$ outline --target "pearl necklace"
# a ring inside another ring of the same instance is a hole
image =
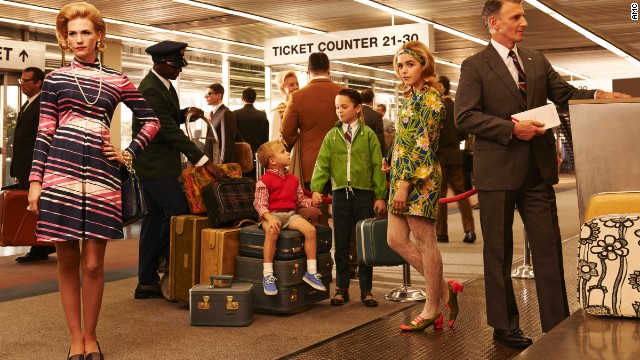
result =
[[[74,63],[75,59],[71,61],[71,69],[76,83],[87,104],[89,105],[93,105],[97,103],[97,102],[100,97],[102,86],[103,81],[102,76],[102,68],[99,56],[98,58],[99,70],[100,78],[99,87],[99,91],[94,101],[90,102],[87,98],[87,97],[79,83],[78,79],[76,75],[74,67]]]

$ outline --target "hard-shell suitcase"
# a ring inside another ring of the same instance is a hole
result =
[[[189,302],[189,291],[194,285],[199,283],[200,273],[201,245],[201,238],[202,230],[210,226],[207,216],[190,215],[172,216],[171,221],[169,272],[162,277],[161,286],[163,295],[167,300],[185,302]]]
[[[200,283],[207,283],[211,275],[235,275],[236,263],[236,258],[239,254],[239,236],[240,228],[236,227],[232,228],[207,228],[202,230],[201,240]]]
[[[258,216],[257,212],[253,204],[255,193],[255,184],[252,179],[246,178],[235,179],[233,178],[223,178],[215,180],[201,189],[202,198],[212,227],[219,227],[228,224],[232,224],[237,221],[245,219],[257,220]]]
[[[250,325],[253,319],[253,284],[249,283],[235,283],[232,276],[211,276],[209,283],[196,285],[189,290],[189,303],[190,325],[217,326],[246,326]],[[228,281],[230,285],[223,287],[218,287],[213,280]]]
[[[276,252],[273,260],[288,260],[304,258],[305,256],[303,245],[304,241],[304,236],[298,231],[283,229],[281,231],[276,244]],[[242,229],[240,233],[240,255],[245,256],[263,259],[264,231],[259,225],[250,225]],[[317,225],[316,230],[317,254],[325,253],[330,251],[332,244],[332,232],[331,228],[325,225]]]
[[[326,286],[326,291],[320,291],[313,288],[305,282],[291,286],[278,286],[278,294],[272,296],[264,294],[262,282],[254,284],[254,311],[261,312],[284,314],[300,312],[308,309],[314,303],[328,299],[330,293],[331,277],[322,277],[322,283]]]
[[[277,279],[276,283],[277,287],[298,285],[303,282],[302,278],[306,271],[306,258],[291,260],[275,260],[273,263],[274,275]],[[254,258],[242,256],[238,256],[236,262],[236,279],[239,281],[262,283],[263,275],[263,259]],[[317,254],[317,271],[322,277],[331,279],[333,263],[330,253]]]
[[[45,242],[37,242],[35,235],[36,226],[38,217],[32,212],[27,210],[28,202],[27,198],[28,194],[28,190],[4,190],[0,192],[0,246],[34,246],[51,245],[51,243]]]
[[[578,299],[585,312],[590,314],[632,317],[640,317],[640,212],[627,214],[612,214],[593,217],[582,226],[579,241],[578,266]]]
[[[357,253],[359,262],[369,266],[394,266],[404,264],[405,260],[387,245],[387,226],[388,220],[385,218],[369,218],[357,222],[356,227],[356,235]]]
[[[585,214],[585,222],[598,216],[612,214],[640,213],[640,191],[630,191],[626,192],[605,192],[592,195],[589,200]]]

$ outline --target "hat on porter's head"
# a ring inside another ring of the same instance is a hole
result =
[[[187,61],[184,58],[184,54],[185,50],[188,45],[187,43],[166,40],[148,47],[145,51],[152,56],[154,63],[166,63],[175,67],[184,67],[188,65]]]

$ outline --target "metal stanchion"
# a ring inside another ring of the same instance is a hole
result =
[[[394,289],[386,295],[385,294],[385,299],[392,301],[403,302],[421,301],[425,300],[426,296],[425,291],[411,287],[410,267],[408,263],[403,263],[403,286],[398,288]]]
[[[534,279],[534,274],[533,267],[531,263],[531,254],[528,236],[525,228],[524,233],[524,255],[523,264],[514,270],[511,275],[512,278],[529,279]]]

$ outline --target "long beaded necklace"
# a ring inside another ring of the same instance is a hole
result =
[[[88,105],[95,105],[100,97],[102,86],[103,81],[102,74],[102,68],[99,56],[98,58],[99,70],[100,79],[99,86],[99,91],[94,101],[90,102],[87,98],[87,97],[79,83],[78,79],[75,72],[74,64],[75,58],[71,63],[71,67],[73,76],[78,87],[85,100]]]

